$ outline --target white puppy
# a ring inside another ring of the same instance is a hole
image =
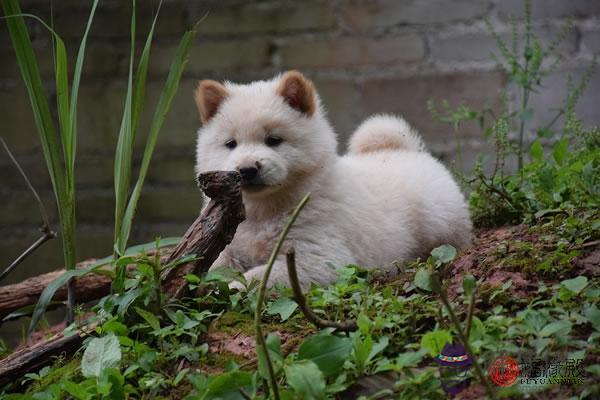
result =
[[[292,210],[307,192],[311,192],[311,199],[293,227],[273,268],[269,283],[288,282],[284,250],[295,247],[299,277],[304,288],[312,282],[324,285],[332,283],[338,277],[334,268],[352,264],[370,267],[427,256],[434,247],[448,243],[460,249],[470,243],[472,225],[464,198],[448,170],[426,151],[417,133],[401,118],[379,115],[367,119],[351,137],[348,155],[338,156],[336,135],[328,122],[312,83],[297,71],[290,71],[271,80],[254,82],[246,85],[201,81],[196,91],[195,98],[203,126],[199,131],[196,173],[214,170],[238,170],[242,177],[243,197],[247,218],[238,228],[232,243],[226,247],[213,266],[232,266],[240,269],[248,280],[262,278],[272,249]]]

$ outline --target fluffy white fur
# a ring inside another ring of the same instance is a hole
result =
[[[371,117],[360,126],[350,140],[350,153],[340,157],[336,152],[337,142],[335,133],[326,118],[318,96],[312,89],[312,84],[296,71],[269,80],[240,85],[227,82],[222,86],[209,80],[209,84],[201,83],[196,94],[197,103],[217,98],[216,103],[199,105],[204,123],[198,135],[196,173],[214,170],[233,170],[260,163],[259,180],[265,185],[259,190],[242,190],[247,218],[239,227],[231,244],[227,246],[213,266],[232,266],[240,269],[248,280],[262,278],[269,255],[293,208],[307,192],[311,192],[311,199],[292,229],[274,266],[269,284],[288,281],[284,255],[288,247],[295,247],[299,277],[305,288],[312,282],[324,285],[332,283],[337,277],[335,268],[353,263],[367,267],[377,267],[397,260],[401,261],[427,256],[434,247],[447,243],[461,249],[470,243],[472,225],[464,198],[448,170],[425,151],[420,137],[403,119],[384,115]],[[273,147],[265,145],[265,138],[270,135],[281,138],[283,143]],[[297,79],[283,96],[281,85],[291,74]],[[238,146],[231,150],[224,144],[233,138]],[[304,101],[313,102],[304,108],[297,106]]]

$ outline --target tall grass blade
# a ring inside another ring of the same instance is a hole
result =
[[[122,254],[125,246],[125,242],[120,234],[123,222],[123,217],[126,208],[131,174],[131,168],[133,141],[132,116],[133,65],[134,61],[135,39],[135,0],[132,0],[132,6],[131,29],[131,42],[129,68],[127,90],[123,115],[118,140],[115,157],[114,176],[115,200],[115,220],[114,243],[114,250],[115,256]]]
[[[150,163],[161,127],[171,106],[172,101],[177,91],[182,74],[188,59],[190,49],[197,31],[195,28],[186,32],[182,38],[173,62],[172,62],[166,82],[162,90],[153,118],[149,134],[144,152],[138,177],[127,206],[120,235],[125,244],[129,236],[137,205]]]
[[[81,46],[74,75],[73,97],[69,100],[69,86],[67,54],[64,42],[56,32],[37,16],[21,13],[17,0],[8,0],[2,3],[8,22],[9,29],[20,69],[31,100],[36,125],[55,194],[62,231],[62,238],[65,268],[70,271],[75,268],[76,259],[75,250],[76,235],[75,230],[75,190],[74,167],[76,151],[76,130],[75,117],[79,84],[84,57],[85,43],[98,1],[96,0],[89,18],[85,36]],[[47,98],[44,92],[34,50],[23,17],[30,17],[41,23],[53,36],[53,51],[58,122],[60,137],[56,133]],[[72,319],[74,303],[74,289],[71,283],[68,289],[67,319]],[[45,310],[45,305],[38,313],[36,319],[32,320],[32,326],[35,326]]]
[[[132,121],[133,141],[137,133],[137,129],[144,102],[149,58],[154,33],[156,24],[162,5],[162,0],[161,0],[159,4],[155,15],[143,49],[135,76],[134,91],[132,102]]]
[[[38,65],[31,41],[17,0],[3,0],[1,3],[6,17],[7,25],[22,77],[29,95],[35,122],[45,159],[59,209],[64,202],[63,196],[65,192],[64,177],[64,170],[61,160],[61,148],[52,119],[47,97],[44,92]]]
[[[75,157],[76,153],[77,113],[78,97],[84,59],[87,41],[89,33],[99,0],[94,0],[87,23],[85,31],[81,41],[77,56],[73,75],[71,93],[71,107],[69,111],[69,118],[70,132],[74,135],[68,147],[69,154],[73,154],[73,157],[67,165],[67,169],[74,171]]]

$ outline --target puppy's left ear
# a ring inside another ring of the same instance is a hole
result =
[[[306,78],[298,71],[293,70],[288,72],[287,72],[282,76],[277,89],[277,93],[283,97],[284,101],[294,109],[309,116],[313,115],[316,109],[315,91],[312,82]]]

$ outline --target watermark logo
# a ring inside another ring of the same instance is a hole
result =
[[[535,390],[535,389],[549,385],[579,385],[584,384],[584,379],[585,375],[582,358],[571,358],[558,356],[550,357],[545,359],[532,355],[525,354],[520,356],[518,360],[509,356],[502,356],[495,358],[489,367],[488,372],[489,379],[495,384],[499,386],[506,387],[514,385],[518,385],[521,391]]]
[[[521,363],[521,368],[522,372],[519,380],[519,384],[524,387],[531,387],[557,384],[562,385],[579,385],[584,384],[585,376],[583,361],[581,358],[553,357],[545,359],[534,357],[524,358]]]
[[[453,396],[459,393],[468,387],[470,383],[470,377],[468,372],[473,362],[471,356],[466,351],[464,347],[460,344],[453,344],[447,343],[440,354],[433,359],[440,367],[440,378],[443,390],[448,394]]]
[[[498,386],[507,387],[513,385],[517,380],[520,374],[520,370],[518,362],[509,356],[502,356],[496,358],[489,367],[488,371],[488,375],[492,381]]]

